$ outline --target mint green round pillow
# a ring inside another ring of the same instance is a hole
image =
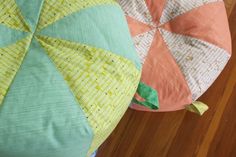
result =
[[[83,157],[88,156],[105,140],[115,127],[127,109],[135,93],[139,83],[141,67],[132,42],[124,15],[117,3],[111,0],[9,0],[2,0],[0,4],[0,157]]]

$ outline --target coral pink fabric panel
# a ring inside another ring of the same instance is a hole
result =
[[[180,1],[164,0],[118,0],[126,14],[130,29],[135,45],[137,51],[143,64],[143,68],[142,81],[158,91],[159,95],[160,107],[159,111],[172,111],[182,109],[197,99],[207,90],[224,68],[231,55],[231,40],[224,3],[222,0],[184,0]],[[134,104],[130,107],[139,110],[151,111],[143,107]]]

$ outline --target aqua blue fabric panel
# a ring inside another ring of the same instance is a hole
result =
[[[88,44],[96,47],[105,49],[129,59],[134,62],[137,68],[141,68],[140,62],[135,50],[129,31],[125,17],[121,9],[118,5],[102,5],[94,7],[88,8],[76,13],[70,15],[62,19],[42,30],[39,34],[41,34],[52,37],[60,38],[72,41]]]
[[[0,47],[5,47],[11,44],[13,44],[17,42],[17,41],[22,39],[23,38],[24,38],[29,34],[27,33],[16,30],[11,29],[5,26],[0,24]]]
[[[30,0],[32,2],[29,2],[29,0],[19,0],[15,0],[19,9],[20,9],[21,13],[28,24],[30,25],[31,31],[33,31],[37,28],[35,28],[40,15],[40,11],[43,5],[44,1],[45,0],[33,0],[33,3],[32,0]]]
[[[81,157],[85,157],[91,144],[93,137],[93,133],[82,110],[67,86],[64,80],[43,50],[39,45],[36,40],[32,40],[31,46],[23,64],[17,74],[0,108],[0,157],[78,157],[78,153]]]

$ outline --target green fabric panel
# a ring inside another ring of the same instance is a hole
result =
[[[37,24],[38,19],[40,14],[40,11],[42,7],[44,0],[36,0],[32,2],[29,2],[29,0],[15,0],[22,14],[25,18],[26,22],[30,25],[31,29],[31,31],[34,31]]]
[[[28,34],[28,33],[15,30],[9,28],[5,26],[0,24],[0,47],[5,47],[11,44],[13,44],[17,42],[17,41],[23,39],[21,38],[25,38]]]
[[[36,40],[33,40],[29,51],[8,92],[0,109],[0,156],[7,157],[78,157],[79,153],[81,157],[85,157],[93,139],[93,133],[83,112],[62,77],[56,69],[44,51],[39,45]]]
[[[127,24],[125,17],[121,9],[118,5],[99,5],[101,6],[92,7],[76,13],[69,15],[53,24],[42,30],[40,33],[41,34],[48,36],[59,38],[91,45],[95,47],[102,48],[106,50],[112,51],[112,52],[127,58],[134,62],[138,69],[140,69],[141,65],[133,44]]]

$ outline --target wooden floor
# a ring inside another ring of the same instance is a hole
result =
[[[127,112],[113,133],[100,148],[97,157],[236,157],[236,4],[236,0],[225,0],[231,30],[233,45],[233,55],[229,63],[223,72],[213,85],[200,99],[202,101],[206,103],[210,106],[210,109],[204,116],[200,117],[194,114],[184,111],[165,113],[146,113],[129,110]]]

